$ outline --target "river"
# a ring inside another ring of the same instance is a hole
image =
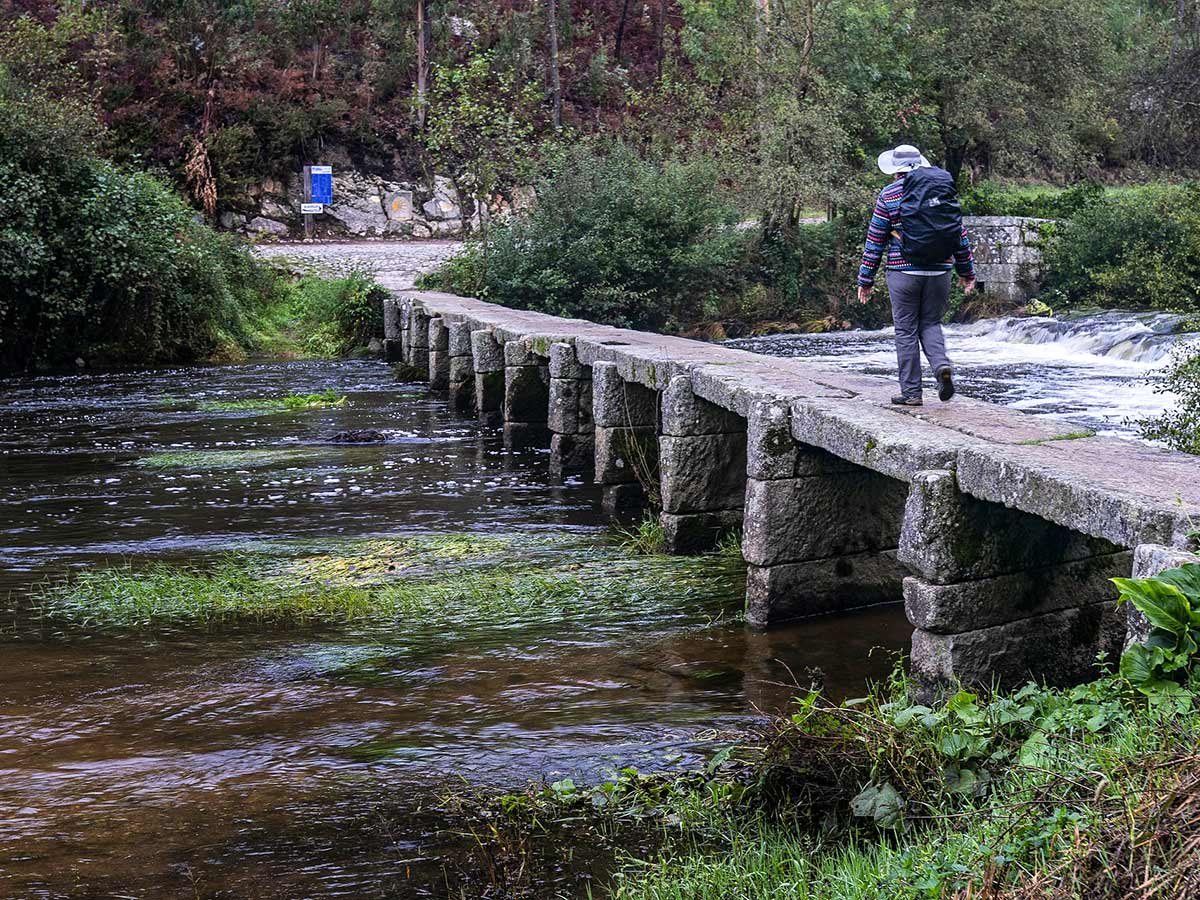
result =
[[[693,561],[639,556],[619,542],[591,484],[551,480],[544,450],[506,451],[498,435],[456,415],[418,384],[402,384],[378,361],[301,361],[5,379],[0,384],[0,589],[4,678],[0,680],[0,895],[16,897],[412,897],[480,894],[496,881],[495,860],[453,798],[563,779],[602,781],[623,765],[653,771],[689,765],[786,704],[800,683],[819,677],[832,696],[851,696],[885,672],[910,631],[897,607],[815,619],[757,634],[741,625],[741,567],[728,558]],[[1167,317],[1108,315],[1072,322],[998,320],[949,330],[963,392],[1035,411],[1058,412],[1100,431],[1130,434],[1129,420],[1162,407],[1148,380],[1178,340]],[[112,620],[48,603],[45,587],[67,576],[114,570],[132,594],[165,571],[205,573],[227,563],[270,585],[283,573],[324,586],[412,585],[437,597],[343,620],[173,620],[169,614]],[[737,344],[769,354],[809,356],[860,371],[894,372],[888,332],[749,339]],[[585,839],[563,850],[550,838],[524,876],[541,880],[547,894],[581,897],[606,864]],[[238,408],[239,401],[326,390],[347,399],[341,406],[294,411]],[[329,443],[335,431],[379,428],[387,441],[362,447]]]
[[[447,798],[478,787],[513,789],[567,777],[593,783],[630,764],[648,771],[691,764],[732,732],[783,706],[808,668],[819,668],[834,695],[855,693],[890,664],[871,648],[902,649],[908,634],[900,609],[882,609],[755,634],[737,620],[742,600],[738,568],[642,558],[621,550],[600,511],[598,490],[580,480],[553,484],[544,451],[506,452],[499,436],[457,416],[419,385],[399,384],[380,361],[282,363],[7,379],[0,384],[0,582],[7,597],[0,688],[0,897],[318,897],[435,896],[485,877],[479,849],[444,808]],[[327,576],[342,566],[403,565],[415,550],[464,574],[532,567],[542,577],[578,577],[586,591],[560,609],[439,611],[316,625],[123,623],[36,616],[38,585],[72,571],[162,563],[201,566],[232,552],[252,555],[264,569],[281,562]],[[347,398],[345,406],[296,412],[211,409],[208,405],[327,389]],[[321,441],[339,430],[370,427],[386,433],[382,445],[341,446]],[[438,558],[446,538],[476,541],[462,557]],[[588,868],[567,866],[552,877],[570,889]]]

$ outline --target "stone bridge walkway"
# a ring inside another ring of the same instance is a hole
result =
[[[1116,655],[1126,635],[1125,610],[1116,611],[1110,577],[1154,571],[1185,558],[1200,520],[1200,460],[1130,441],[1081,434],[1069,423],[965,398],[917,409],[893,407],[891,381],[705,343],[499,307],[473,299],[402,290],[384,306],[389,353],[422,373],[460,409],[504,428],[508,441],[546,441],[555,471],[586,473],[604,486],[611,507],[655,501],[672,552],[700,552],[729,529],[741,529],[748,572],[747,616],[754,624],[902,599],[914,627],[913,672],[932,690],[955,679],[971,682],[1038,676],[1061,682],[1087,677],[1100,650]]]

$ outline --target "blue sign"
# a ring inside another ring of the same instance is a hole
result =
[[[333,196],[332,175],[332,166],[312,166],[310,170],[311,174],[311,202],[320,204],[331,205]]]

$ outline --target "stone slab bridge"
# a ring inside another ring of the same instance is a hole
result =
[[[1084,435],[1069,423],[965,398],[915,409],[891,406],[892,382],[792,359],[777,359],[708,343],[599,325],[438,293],[403,291],[384,302],[387,355],[417,370],[458,409],[504,431],[510,445],[548,442],[555,475],[584,474],[604,486],[605,508],[659,507],[668,552],[705,552],[727,531],[740,531],[748,572],[746,614],[753,626],[901,600],[913,627],[911,671],[928,693],[957,681],[972,684],[1039,678],[1060,684],[1087,678],[1102,651],[1115,660],[1127,636],[1126,609],[1117,610],[1111,576],[1147,575],[1187,560],[1194,527],[1200,527],[1200,459],[1129,441]]]

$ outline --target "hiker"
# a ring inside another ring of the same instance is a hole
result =
[[[967,295],[975,289],[975,276],[970,242],[963,224],[953,179],[947,171],[933,166],[915,146],[902,145],[878,155],[880,170],[894,178],[878,195],[869,228],[857,281],[859,302],[868,303],[880,262],[886,252],[886,280],[892,304],[901,393],[891,401],[902,406],[922,406],[920,351],[922,347],[939,385],[939,399],[947,402],[955,393],[952,367],[946,353],[941,321],[949,298],[951,259]]]

